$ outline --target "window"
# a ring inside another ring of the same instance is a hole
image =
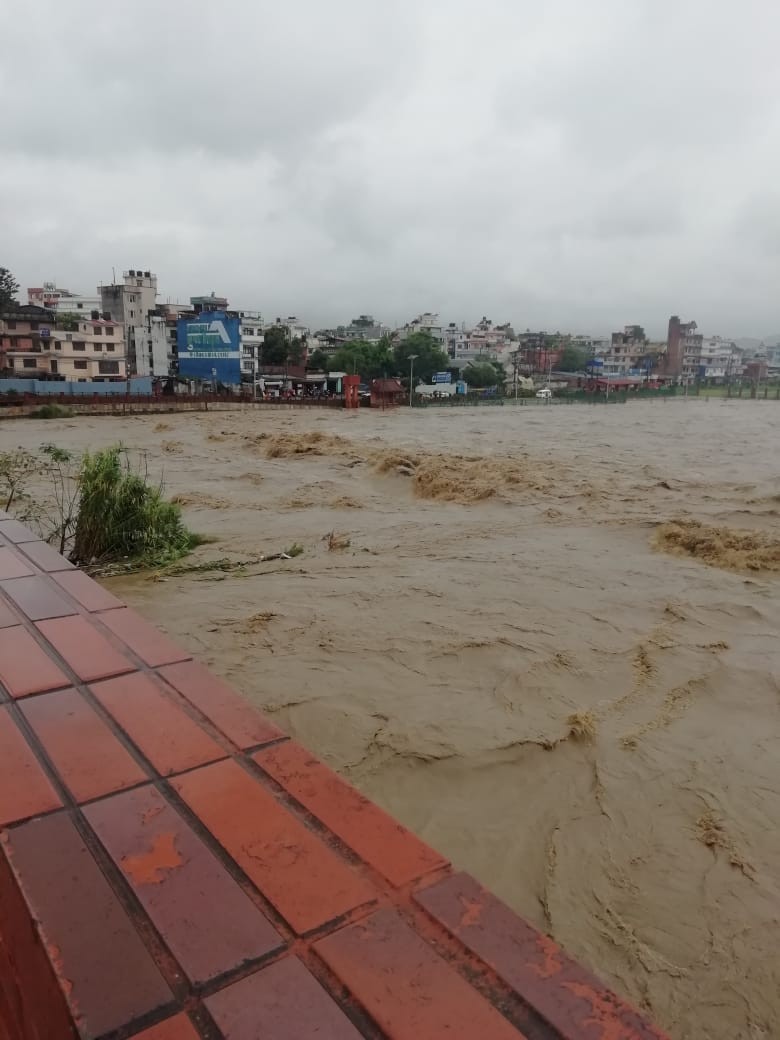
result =
[[[139,287],[141,287],[143,283],[142,284],[142,279],[136,279],[136,285]]]
[[[73,342],[73,351],[85,351],[86,344],[83,342]]]
[[[83,309],[83,303],[79,302],[78,302],[76,306],[77,306],[77,309]]]
[[[74,368],[78,370],[83,370],[87,368],[87,363],[86,359],[78,359],[74,361]]]
[[[114,334],[114,330],[113,326],[106,326],[105,329],[105,333],[107,336],[111,336]]]
[[[134,310],[131,309],[130,312],[130,317],[133,318],[134,318],[135,314]]]
[[[6,326],[8,330],[12,330],[17,328],[17,322],[14,320],[7,320],[6,322]]]
[[[66,333],[65,337],[66,341],[71,342],[73,339],[73,334],[71,333]]]
[[[244,335],[249,336],[254,336],[255,332],[253,328],[245,328],[243,331]]]
[[[37,364],[36,359],[29,359],[25,358],[23,361],[23,368],[36,368]]]
[[[102,344],[97,344],[97,343],[92,345],[93,349],[93,351],[97,352],[101,352],[102,350]]]
[[[110,352],[114,352],[115,350],[115,344],[111,343],[107,344],[106,345],[106,350]]]
[[[60,350],[61,348],[61,343],[57,342],[55,342],[54,346],[55,350]]]
[[[94,335],[97,336],[102,336],[103,330],[101,326],[94,326]]]
[[[100,360],[98,364],[99,374],[119,374],[119,362],[114,360]]]

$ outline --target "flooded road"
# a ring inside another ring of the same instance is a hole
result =
[[[110,579],[113,590],[186,645],[331,765],[657,1019],[678,1040],[760,1040],[780,1036],[780,642],[780,578],[768,549],[745,571],[713,541],[712,565],[653,547],[656,525],[676,520],[780,536],[780,404],[691,400],[594,407],[504,407],[388,413],[267,411],[4,424],[2,438],[32,447],[49,440],[78,449],[122,442],[148,454],[150,468],[181,501],[189,527],[219,539],[185,560],[185,566],[221,558],[247,564],[241,569],[189,571],[160,581],[149,575]],[[290,561],[257,562],[295,543],[304,551]]]

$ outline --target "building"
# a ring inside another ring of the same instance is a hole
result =
[[[362,314],[348,325],[338,327],[332,331],[336,339],[340,339],[345,342],[356,340],[363,340],[370,343],[375,343],[390,334],[390,329],[381,323],[376,321],[372,315]]]
[[[602,356],[607,353],[612,341],[603,338],[582,334],[577,334],[570,337],[570,345],[575,348],[584,352],[590,357],[597,356]]]
[[[511,370],[514,379],[515,372],[523,375],[546,374],[552,369],[557,367],[561,356],[560,334],[549,334],[543,331],[535,332],[526,329],[526,332],[518,334],[512,349],[509,354],[507,364]]]
[[[695,321],[683,323],[678,316],[674,315],[669,319],[666,356],[663,370],[665,375],[676,381],[683,379],[686,352],[691,358],[701,353],[702,335],[697,333],[697,325]]]
[[[34,304],[23,305],[13,302],[0,316],[0,370],[7,371],[25,368],[36,370],[36,356],[42,354],[54,323],[54,311]],[[27,365],[12,363],[11,358],[26,356],[31,363]]]
[[[438,314],[431,312],[424,312],[396,331],[397,338],[402,341],[414,334],[420,332],[426,332],[443,348],[445,340],[444,328],[440,322]]]
[[[123,282],[98,286],[101,302],[100,311],[105,317],[124,326],[127,348],[127,357],[130,374],[150,374],[150,368],[154,366],[155,349],[159,358],[159,345],[156,341],[158,334],[153,334],[147,320],[148,314],[155,310],[157,293],[157,276],[147,270],[131,269],[123,273]],[[155,343],[151,348],[151,362],[149,340],[155,336]]]
[[[694,336],[684,350],[682,378],[687,382],[694,381],[704,381],[717,384],[726,382],[731,376],[736,375],[741,368],[741,354],[735,343],[717,336],[705,339],[701,336]]]
[[[228,302],[227,298],[219,297],[212,291],[209,295],[191,297],[190,301],[192,309],[195,313],[199,313],[203,311],[226,311],[228,308]]]
[[[101,310],[101,302],[98,296],[84,296],[65,289],[59,289],[54,282],[44,282],[43,287],[27,289],[28,303],[50,310],[56,315],[64,314],[89,315],[93,310]]]
[[[116,322],[100,318],[96,310],[91,316],[77,322],[67,322],[67,327],[56,327],[53,311],[28,305],[6,312],[0,320],[0,366],[10,375],[49,380],[68,380],[77,382],[125,380],[127,376],[126,350],[122,326]]]
[[[134,374],[145,376],[166,377],[170,374],[171,368],[168,328],[165,317],[161,314],[154,312],[149,312],[142,323],[131,327],[131,338],[134,345],[133,364]]]
[[[241,347],[241,374],[244,381],[256,382],[262,359],[262,348],[264,340],[263,321],[261,313],[257,311],[239,311],[239,327]]]
[[[598,356],[602,363],[601,368],[601,375],[608,376],[622,377],[640,374],[646,369],[647,339],[644,328],[638,325],[626,325],[622,331],[612,333],[609,345],[606,350],[602,349]]]

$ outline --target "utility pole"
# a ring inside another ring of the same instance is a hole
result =
[[[420,356],[416,354],[409,354],[410,368],[410,375],[409,398],[409,406],[412,407],[413,405],[413,370],[414,360]]]

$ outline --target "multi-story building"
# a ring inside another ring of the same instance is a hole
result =
[[[142,376],[165,377],[170,374],[171,368],[168,328],[164,315],[153,311],[147,314],[143,322],[131,327],[129,338],[134,343],[134,349],[132,365],[135,374]]]
[[[425,312],[412,320],[401,328],[396,330],[396,335],[399,340],[403,341],[411,335],[420,332],[427,332],[442,347],[445,340],[444,328],[440,322],[438,313]]]
[[[30,378],[69,380],[79,382],[124,380],[127,376],[126,353],[122,327],[119,323],[100,318],[97,311],[93,311],[91,317],[76,322],[68,321],[66,327],[56,327],[53,313],[49,310],[29,306],[6,312],[0,322],[0,365],[15,375]]]
[[[622,377],[639,374],[646,368],[644,363],[647,352],[647,338],[643,327],[638,325],[626,325],[622,331],[612,333],[610,343],[606,350],[602,349],[598,356],[602,362],[601,371],[604,376],[613,376]]]
[[[361,340],[372,343],[377,342],[390,332],[389,328],[381,323],[376,321],[372,315],[363,314],[345,326],[339,326],[333,331],[337,337],[346,341]]]
[[[523,375],[547,373],[557,366],[561,355],[560,336],[556,334],[549,334],[543,331],[535,332],[528,330],[517,335],[516,342],[508,355],[511,360],[512,372],[516,371]]]
[[[239,311],[240,327],[241,351],[241,376],[246,381],[255,382],[262,360],[262,346],[264,341],[263,320],[260,311]]]
[[[0,314],[0,370],[30,369],[32,378],[37,370],[36,356],[42,353],[54,324],[54,314],[51,310],[31,304],[24,305],[13,302]],[[16,365],[15,360],[16,356],[26,355],[29,363]],[[12,355],[14,359],[14,364],[10,359]]]
[[[735,343],[717,336],[705,339],[701,336],[693,336],[686,347],[683,356],[682,378],[687,382],[699,380],[717,383],[723,383],[741,367],[741,355]]]
[[[123,273],[123,282],[98,286],[101,299],[101,312],[124,327],[127,346],[128,367],[132,375],[143,370],[147,375],[154,365],[155,349],[160,358],[159,334],[154,334],[147,320],[148,314],[155,310],[157,293],[157,276],[147,270],[131,269]],[[153,337],[157,345],[153,344],[151,353],[152,359],[150,364],[149,341]],[[152,374],[168,374],[159,371]]]
[[[64,314],[85,315],[91,314],[92,310],[100,310],[101,302],[99,296],[86,296],[64,289],[57,288],[55,282],[44,282],[43,287],[27,289],[28,299],[29,304],[38,306],[50,310],[57,316]]]
[[[610,345],[610,340],[583,334],[577,334],[570,337],[570,345],[575,348],[584,352],[589,356],[602,356],[607,353]]]
[[[691,357],[700,354],[703,336],[697,333],[697,325],[695,321],[683,323],[676,314],[669,318],[666,355],[664,365],[664,374],[677,381],[683,378],[686,353]]]

